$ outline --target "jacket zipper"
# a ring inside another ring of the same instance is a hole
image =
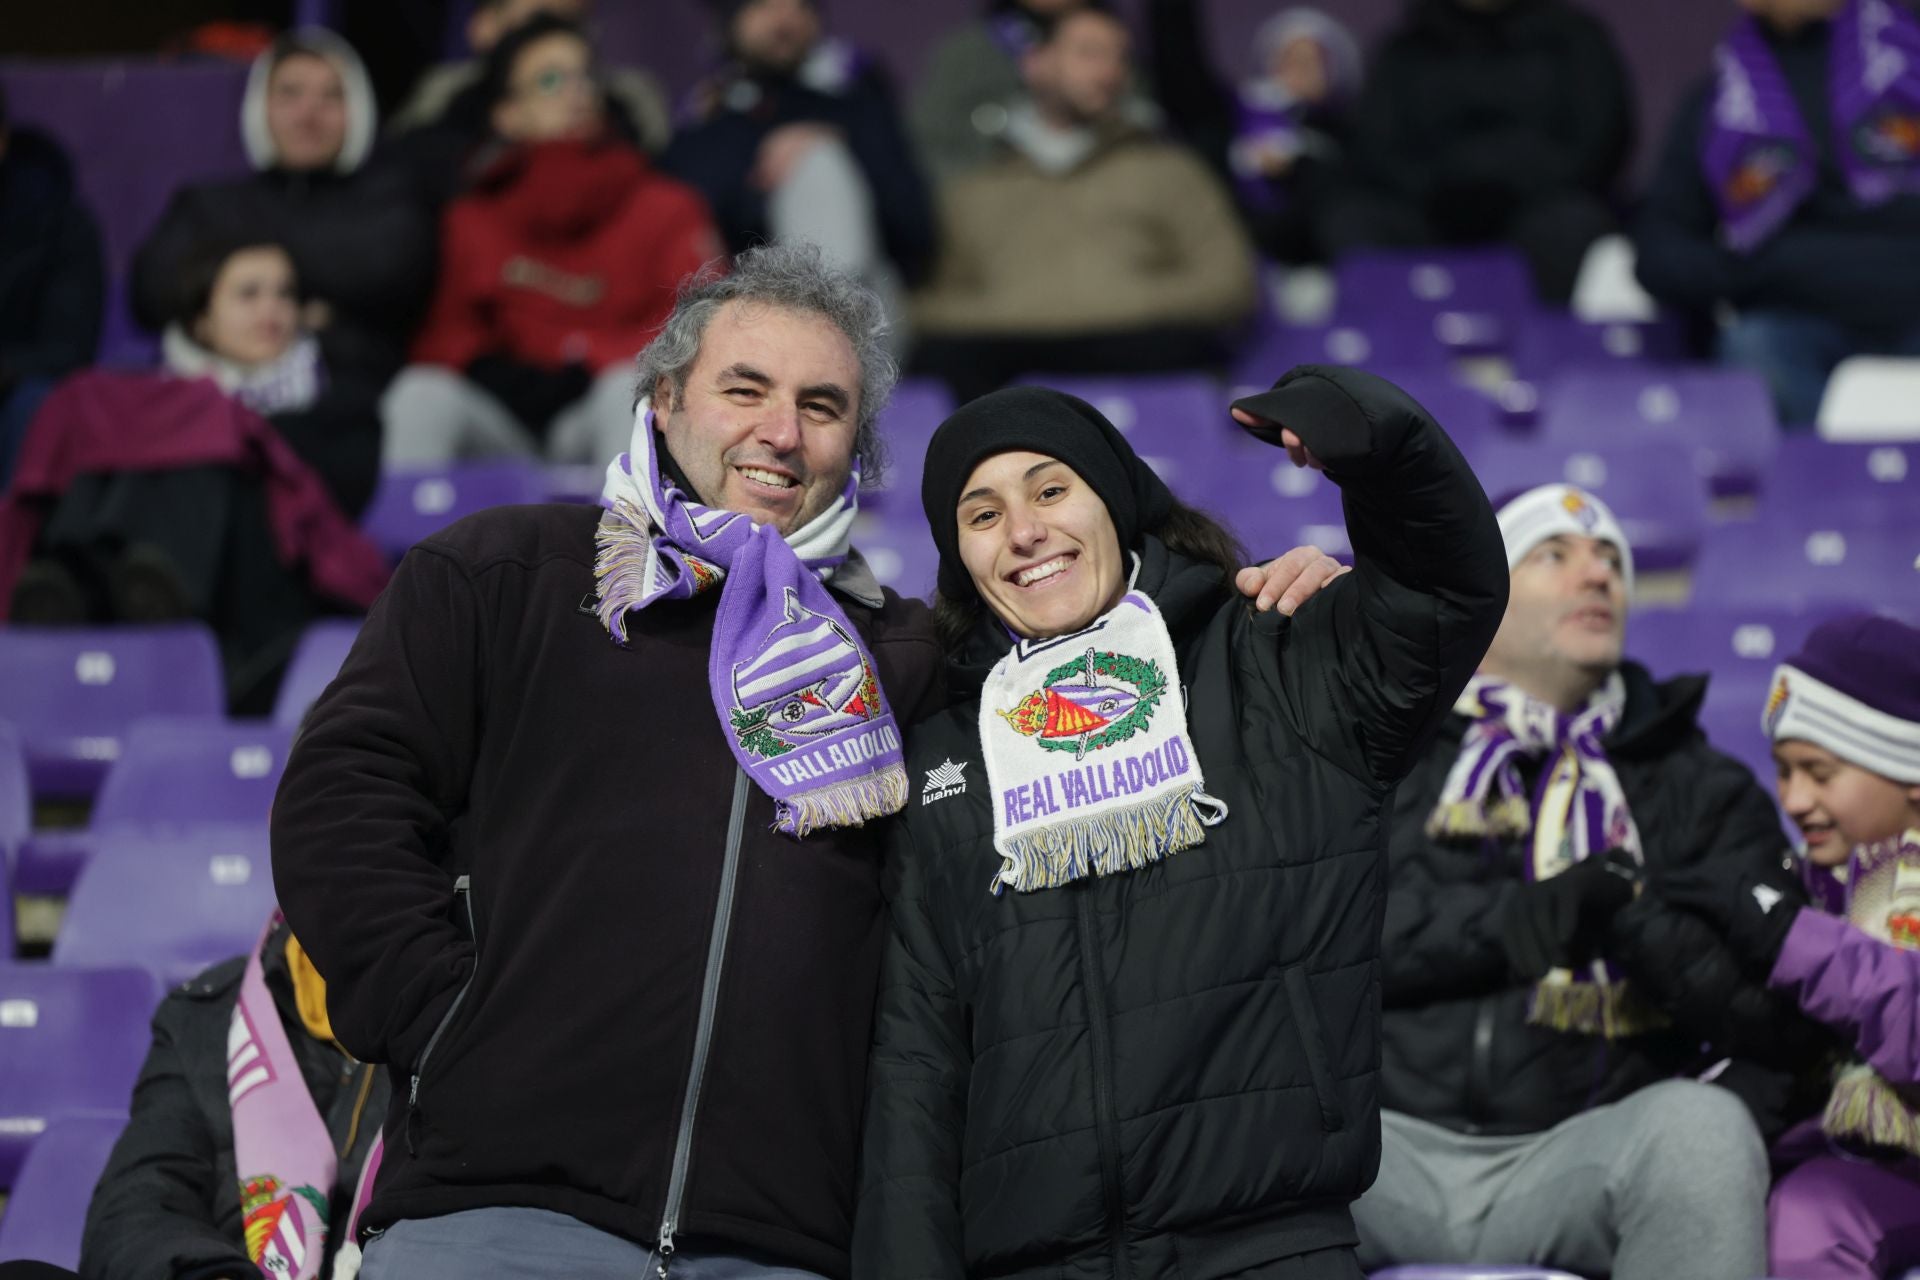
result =
[[[1107,999],[1097,950],[1092,890],[1083,885],[1077,904],[1082,981],[1088,1007],[1090,1048],[1092,1052],[1097,1142],[1115,1280],[1123,1280],[1131,1274],[1126,1262],[1124,1235],[1124,1211],[1121,1184],[1118,1138],[1111,1079],[1111,1046]]]
[[[737,767],[720,886],[703,982],[693,1055],[672,1160],[666,1200],[659,1234],[657,1277],[668,1280],[690,1159],[693,1129],[714,1027],[720,979],[732,915],[748,796],[748,777]]]
[[[475,949],[475,966],[431,1035],[410,1077],[407,1106],[409,1123],[417,1105],[424,1070],[435,1048],[454,1019],[469,992],[478,964],[478,940],[472,901],[470,876],[462,875],[455,880],[454,890],[463,906],[471,939]],[[409,1154],[415,1154],[411,1122],[404,1126],[407,1138]]]
[[[1488,1092],[1492,1071],[1491,1057],[1497,1017],[1496,1000],[1491,997],[1481,997],[1476,1008],[1470,1059],[1466,1102],[1469,1132],[1478,1132],[1488,1111]]]

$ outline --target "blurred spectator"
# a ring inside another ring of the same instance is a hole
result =
[[[1538,292],[1551,302],[1567,302],[1587,247],[1615,224],[1608,202],[1632,141],[1632,104],[1625,68],[1607,28],[1567,0],[1409,0],[1405,18],[1378,51],[1357,107],[1348,178],[1326,202],[1320,220],[1321,241],[1331,255],[1371,246],[1511,243],[1527,256]]]
[[[331,335],[317,336],[301,327],[300,287],[293,263],[284,247],[271,242],[212,245],[185,265],[180,312],[162,333],[162,354],[165,371],[179,378],[209,377],[222,391],[265,418],[323,482],[341,510],[356,518],[370,502],[378,477],[380,449],[379,389],[350,365],[337,369],[330,357]]]
[[[922,278],[935,250],[935,229],[927,190],[903,129],[892,87],[881,68],[844,40],[826,35],[815,0],[710,0],[724,33],[728,61],[693,90],[685,120],[662,161],[665,168],[703,191],[733,253],[761,241],[810,241],[885,297]]]
[[[49,396],[28,430],[6,506],[0,508],[0,544],[10,551],[0,571],[14,621],[43,623],[156,622],[192,617],[208,622],[220,637],[233,705],[261,712],[304,624],[333,606],[366,607],[385,580],[384,564],[345,514],[366,505],[377,477],[379,432],[375,392],[350,374],[334,380],[321,355],[327,344],[301,331],[293,262],[278,245],[243,240],[202,251],[170,292],[181,301],[163,341],[165,368],[157,374],[92,371],[71,377]]]
[[[492,49],[484,82],[498,149],[468,192],[450,205],[443,224],[441,277],[430,312],[413,349],[414,364],[397,377],[385,400],[387,463],[422,466],[475,456],[541,453],[572,460],[605,462],[624,449],[633,429],[632,359],[669,314],[680,282],[724,251],[699,193],[655,171],[637,149],[608,131],[594,77],[591,47],[577,25],[540,14],[510,32]]]
[[[321,977],[277,913],[257,951],[212,967],[172,992],[153,1015],[153,1043],[132,1094],[130,1119],[101,1176],[87,1213],[78,1274],[86,1280],[195,1280],[262,1275],[340,1277],[353,1273],[335,1262],[351,1239],[363,1171],[378,1143],[391,1085],[386,1070],[356,1061],[334,1041]],[[288,1236],[321,1254],[309,1268],[283,1250]],[[291,1213],[305,1234],[288,1231]]]
[[[1149,7],[1154,78],[1159,98],[1174,126],[1232,183],[1240,209],[1262,253],[1288,263],[1320,259],[1314,224],[1315,205],[1345,147],[1350,108],[1362,82],[1359,46],[1344,26],[1318,9],[1303,6],[1285,9],[1266,20],[1255,35],[1253,73],[1232,91],[1214,76],[1207,52],[1201,0],[1153,0]]]
[[[504,35],[538,14],[548,14],[588,27],[593,6],[592,0],[485,0],[475,6],[465,28],[472,59],[430,67],[388,123],[411,167],[437,210],[461,192],[467,165],[492,138],[491,112],[484,80],[484,60]],[[667,143],[671,123],[664,93],[653,76],[640,68],[600,68],[606,123],[615,134],[651,153],[659,153]]]
[[[204,245],[237,237],[258,237],[284,244],[293,257],[309,301],[307,327],[330,338],[338,363],[382,384],[403,362],[405,344],[432,285],[433,225],[421,194],[400,163],[375,151],[376,108],[358,59],[350,47],[324,29],[308,29],[283,37],[253,64],[241,113],[243,139],[257,173],[251,178],[191,186],[178,191],[133,261],[131,286],[135,316],[156,330],[179,308],[170,290],[182,277],[182,265]]]
[[[1842,358],[1863,353],[1920,356],[1920,17],[1889,0],[1741,0],[1747,12],[1716,52],[1716,72],[1686,100],[1674,118],[1637,227],[1637,269],[1641,282],[1659,301],[1698,313],[1725,309],[1719,356],[1766,377],[1784,425],[1813,424],[1827,377]]]
[[[1812,1114],[1774,1146],[1775,1168],[1788,1170],[1776,1184],[1769,1206],[1770,1273],[1804,1280],[1903,1275],[1920,1262],[1920,1031],[1920,785],[1920,630],[1879,615],[1853,614],[1823,623],[1776,673],[1763,714],[1778,771],[1780,804],[1805,837],[1805,859],[1744,876],[1706,867],[1652,886],[1671,901],[1692,907],[1724,929],[1751,970],[1845,1039],[1847,1060],[1838,1072],[1823,1072]]]
[[[101,244],[96,224],[76,191],[70,161],[55,141],[38,131],[12,126],[0,89],[0,491],[4,491],[18,444],[39,404],[57,379],[92,362],[99,335],[104,287]]]
[[[1009,106],[1024,93],[1020,61],[1060,16],[1094,2],[1111,8],[1101,0],[987,0],[983,16],[949,32],[934,45],[909,107],[909,123],[917,153],[932,177],[943,182],[996,157]],[[1159,123],[1158,109],[1145,97],[1131,90],[1124,109],[1140,126],[1153,127]]]
[[[1022,61],[1028,95],[1010,108],[997,159],[947,185],[941,195],[946,242],[934,278],[915,301],[915,322],[924,338],[915,358],[922,371],[948,380],[962,400],[983,393],[1025,371],[1112,372],[1193,367],[1220,359],[1223,330],[1248,312],[1256,291],[1251,247],[1221,183],[1188,149],[1154,137],[1126,119],[1120,105],[1129,77],[1127,29],[1118,17],[1096,7],[1064,15]]]
[[[1597,498],[1557,483],[1521,494],[1498,513],[1512,570],[1508,612],[1472,683],[1397,794],[1384,939],[1383,1151],[1379,1178],[1356,1206],[1363,1264],[1533,1262],[1621,1280],[1746,1280],[1764,1273],[1765,1148],[1757,1131],[1784,1128],[1793,1074],[1818,1051],[1816,1031],[1742,968],[1721,933],[1638,886],[1694,867],[1756,871],[1778,864],[1784,844],[1773,805],[1747,769],[1710,748],[1694,722],[1706,685],[1697,675],[1659,683],[1621,654],[1633,568],[1623,529]],[[1690,1080],[1718,1062],[1716,1085]]]

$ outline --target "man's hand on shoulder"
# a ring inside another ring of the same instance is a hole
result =
[[[1288,617],[1335,579],[1350,571],[1350,566],[1343,565],[1316,547],[1305,544],[1263,564],[1240,569],[1235,580],[1238,591],[1253,600],[1258,611],[1276,610]]]

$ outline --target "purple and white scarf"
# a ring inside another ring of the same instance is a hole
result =
[[[1701,157],[1707,182],[1718,204],[1727,243],[1738,252],[1750,252],[1783,225],[1818,184],[1818,149],[1754,18],[1744,18],[1715,51],[1718,84],[1706,123]],[[1889,0],[1849,0],[1834,17],[1828,78],[1835,156],[1855,199],[1868,206],[1904,193],[1920,192],[1920,18]]]
[[[1883,944],[1902,949],[1920,949],[1920,828],[1899,837],[1853,849],[1843,869],[1806,867],[1816,906],[1843,915],[1851,925]],[[1920,1090],[1891,1083],[1865,1062],[1856,1062],[1839,1069],[1823,1118],[1823,1130],[1831,1136],[1920,1155]],[[1831,906],[1837,898],[1843,904],[1837,911]]]
[[[776,802],[776,829],[799,838],[822,826],[853,826],[900,811],[909,795],[898,727],[881,689],[874,660],[824,583],[847,559],[859,484],[857,465],[833,504],[786,538],[742,514],[699,504],[662,473],[651,409],[641,408],[629,452],[610,463],[601,502],[607,509],[596,536],[597,615],[617,643],[627,644],[627,615],[663,600],[685,600],[718,587],[721,593],[709,658],[709,688],[723,732],[742,769]]]
[[[1425,829],[1430,837],[1442,840],[1530,838],[1527,881],[1543,881],[1611,848],[1622,848],[1641,861],[1641,842],[1617,774],[1605,755],[1603,741],[1625,712],[1625,684],[1616,672],[1595,692],[1580,713],[1570,716],[1493,676],[1475,675],[1457,700],[1453,711],[1473,721]],[[1554,969],[1538,984],[1529,1018],[1534,1024],[1613,1039],[1643,1033],[1664,1024],[1657,1013],[1634,1000],[1624,979],[1604,960],[1595,960],[1582,971]],[[1545,760],[1539,780],[1529,796],[1521,776],[1521,761]]]
[[[284,1280],[317,1280],[329,1235],[330,1198],[339,1166],[332,1137],[308,1089],[263,972],[262,953],[276,928],[284,926],[284,917],[276,909],[246,965],[228,1036],[227,1078],[247,1256],[264,1275]],[[349,1241],[368,1194],[381,1149],[377,1141],[362,1172],[347,1226]],[[332,1274],[339,1280],[357,1270],[358,1250],[343,1250]]]

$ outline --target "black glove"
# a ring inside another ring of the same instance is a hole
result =
[[[1500,923],[1500,938],[1513,971],[1522,979],[1538,979],[1554,968],[1567,967],[1594,956],[1612,915],[1632,901],[1639,879],[1639,866],[1630,853],[1612,848],[1602,855],[1590,857],[1557,876],[1527,884],[1510,900]]]
[[[1656,876],[1652,890],[1665,901],[1701,916],[1723,933],[1730,947],[1750,969],[1764,974],[1771,971],[1798,911],[1809,903],[1809,897],[1790,853],[1764,861],[1718,858]]]

